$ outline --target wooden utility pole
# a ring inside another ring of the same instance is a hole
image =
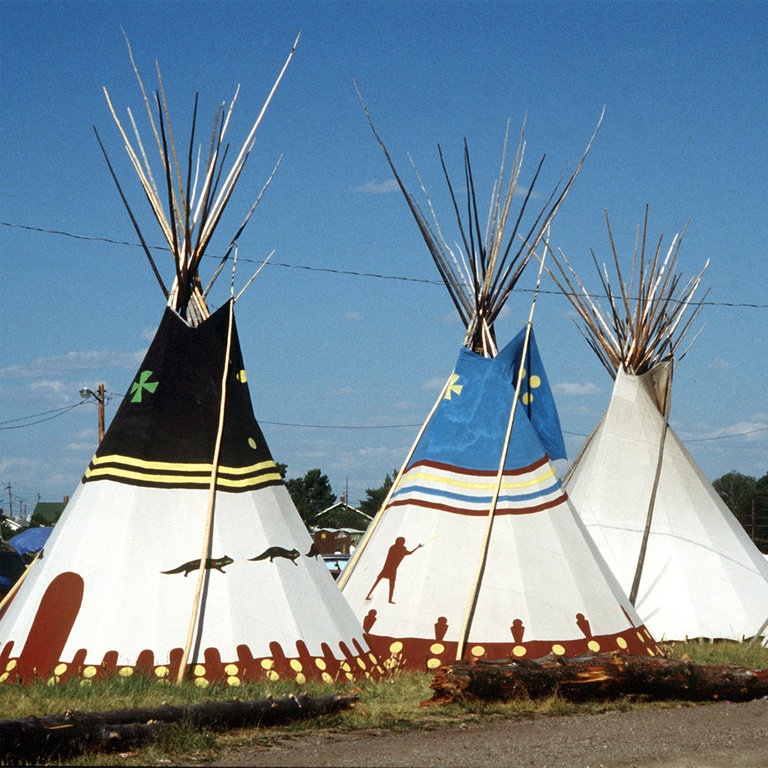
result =
[[[104,439],[105,429],[105,385],[101,382],[98,386],[98,393],[97,397],[98,405],[98,434],[99,446]]]
[[[98,444],[100,445],[103,440],[105,432],[105,404],[106,400],[105,393],[105,385],[102,383],[97,386],[97,392],[93,392],[90,388],[85,387],[80,390],[80,394],[82,398],[86,399],[92,396],[96,400],[98,407]]]

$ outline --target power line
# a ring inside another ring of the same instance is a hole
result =
[[[356,277],[417,283],[444,287],[443,281],[439,280],[407,276],[365,272],[278,262],[270,260],[266,266]],[[0,225],[11,228],[24,230],[88,241],[100,242],[134,248],[142,248],[140,243],[112,239],[107,237],[82,235],[64,231],[0,221]],[[701,301],[702,306],[760,309],[768,309],[768,304],[743,302]],[[547,295],[566,296],[563,291],[551,289],[539,289],[538,293]],[[246,257],[239,257],[239,261],[248,263],[263,264],[263,260]],[[533,293],[535,289],[515,287],[514,291],[520,293]],[[170,251],[167,245],[149,247],[155,250]],[[219,260],[220,256],[212,254],[204,254],[208,257]],[[599,294],[594,295],[599,298],[608,298]]]
[[[390,424],[386,425],[354,424],[322,424],[298,422],[289,422],[258,419],[259,423],[265,425],[304,429],[353,430],[380,430],[387,429],[420,428],[423,424],[417,423]],[[84,400],[67,406],[0,422],[0,430],[17,429],[35,425],[59,417],[80,406],[84,405],[88,402]],[[711,441],[747,436],[768,430],[768,426],[730,434],[699,438],[692,438],[682,442],[688,443]],[[562,429],[563,434],[586,438],[587,434]],[[124,397],[121,393],[105,392],[110,396]],[[30,419],[37,419],[36,421],[27,421]],[[29,423],[16,424],[23,421]]]
[[[376,425],[331,425],[270,421],[259,419],[259,423],[263,424],[298,428],[352,430],[379,429],[419,428],[423,425],[414,423],[408,424]]]
[[[762,432],[768,430],[768,426],[751,430],[732,434],[720,435],[710,437],[689,439],[683,442],[689,443],[716,440],[727,439],[733,437],[738,437]]]
[[[0,430],[18,429],[31,426],[55,419],[76,408],[84,404],[84,401],[56,409],[0,422]],[[46,418],[40,418],[35,421],[28,420],[43,416]],[[18,424],[13,423],[24,421],[29,423]]]

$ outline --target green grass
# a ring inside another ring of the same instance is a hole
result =
[[[616,711],[669,705],[626,700],[573,704],[554,697],[542,700],[504,703],[480,702],[444,705],[423,705],[431,696],[431,674],[401,673],[387,681],[329,686],[320,683],[300,685],[284,681],[243,685],[235,689],[215,684],[203,689],[189,682],[181,685],[161,685],[155,680],[138,676],[126,679],[118,678],[83,686],[76,682],[55,686],[42,683],[26,686],[0,685],[0,719],[12,719],[45,714],[61,714],[68,710],[97,711],[198,703],[206,700],[251,699],[300,693],[316,696],[327,695],[330,690],[356,694],[360,697],[355,707],[332,716],[299,721],[284,726],[219,732],[182,725],[161,736],[158,740],[126,757],[105,754],[79,757],[74,763],[85,765],[142,765],[194,758],[202,764],[215,761],[217,748],[264,743],[283,734],[318,729],[356,730],[361,729],[398,729],[438,727],[452,723],[494,719]],[[667,644],[664,648],[667,655],[706,664],[734,663],[752,669],[768,669],[768,649],[735,642]]]

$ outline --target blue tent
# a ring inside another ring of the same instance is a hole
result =
[[[52,527],[35,527],[33,528],[28,528],[22,532],[10,538],[8,544],[14,548],[21,556],[28,554],[35,554],[43,548],[49,537],[53,529]]]

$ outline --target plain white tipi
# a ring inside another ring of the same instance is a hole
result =
[[[342,590],[366,630],[366,638],[385,666],[426,670],[460,659],[539,658],[549,654],[573,656],[593,652],[625,651],[647,655],[656,653],[656,645],[591,542],[560,484],[550,459],[565,455],[558,418],[532,331],[532,312],[527,326],[501,350],[496,345],[493,323],[579,171],[581,162],[561,193],[550,196],[531,230],[521,235],[519,211],[511,214],[522,158],[522,137],[512,173],[506,180],[504,164],[495,190],[485,235],[481,237],[468,152],[465,147],[466,208],[454,202],[454,210],[472,210],[467,223],[458,218],[462,247],[455,254],[445,241],[436,222],[433,228],[405,189],[389,156],[379,140],[468,332],[454,368],[380,510],[340,579]],[[532,186],[523,197],[523,211],[532,198]]]
[[[740,640],[754,636],[768,617],[768,563],[668,424],[675,352],[701,306],[700,301],[684,324],[683,318],[704,271],[683,286],[674,268],[682,237],[675,237],[664,259],[660,256],[661,239],[651,260],[646,262],[647,210],[638,254],[634,256],[639,268],[627,286],[611,236],[619,293],[612,292],[606,269],[600,270],[601,288],[607,295],[611,309],[605,312],[587,291],[563,255],[559,283],[581,316],[584,334],[615,381],[608,409],[567,475],[564,484],[590,534],[653,635],[660,640],[707,638]],[[638,295],[630,295],[634,285]]]
[[[118,121],[127,148],[174,258],[173,287],[168,291],[149,250],[145,250],[168,301],[157,333],[106,434],[44,550],[11,600],[3,606],[0,622],[0,681],[61,681],[140,673],[162,680],[191,678],[201,687],[213,682],[234,686],[253,680],[349,680],[378,675],[381,670],[363,638],[363,631],[326,568],[296,510],[254,416],[234,319],[235,291],[216,312],[209,312],[197,269],[252,145],[258,119],[229,173],[222,172],[226,130],[231,112],[217,113],[208,159],[191,190],[187,181],[195,177],[191,150],[188,169],[178,170],[176,152],[166,142],[169,124],[162,89],[156,101],[159,126],[151,120],[163,168],[153,177],[143,147],[136,152]],[[160,195],[153,179],[167,178],[167,189]],[[223,261],[235,250],[232,242]],[[171,199],[169,214],[162,204]]]

